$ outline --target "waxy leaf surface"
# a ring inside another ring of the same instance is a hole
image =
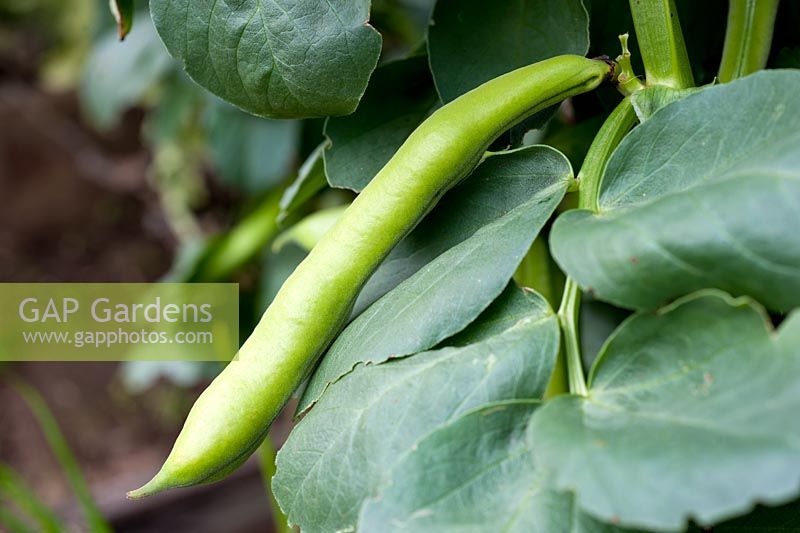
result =
[[[221,98],[253,114],[276,118],[300,118],[347,114],[356,108],[378,59],[381,47],[381,37],[368,23],[370,0],[247,0],[235,2],[221,2],[214,0],[153,0],[150,4],[151,13],[159,34],[170,53],[183,62],[185,70],[193,80]]]
[[[511,533],[604,533],[621,532],[619,528],[601,523],[575,508],[574,498],[569,492],[557,492],[547,488],[533,464],[533,442],[525,437],[531,414],[541,403],[532,401],[495,402],[469,413],[428,435],[392,469],[388,486],[377,497],[366,502],[359,517],[359,531],[368,532],[400,531],[419,532],[471,532],[500,531]]]
[[[787,317],[777,332],[773,331],[762,308],[747,298],[734,299],[718,291],[703,291],[657,312],[635,315],[620,326],[594,364],[587,397],[564,396],[553,399],[535,413],[531,427],[537,465],[547,469],[550,486],[558,490],[575,490],[580,508],[603,519],[637,527],[661,530],[681,530],[690,516],[704,526],[748,511],[756,502],[781,503],[797,495],[800,483],[800,312]]]
[[[376,365],[360,366],[335,384],[297,425],[278,455],[277,472],[273,485],[275,494],[290,522],[309,532],[354,528],[362,502],[378,490],[390,468],[427,433],[471,410],[494,401],[538,398],[545,389],[554,365],[559,343],[558,321],[543,298],[532,293],[516,290],[504,294],[508,313],[519,314],[521,308],[529,311],[509,328],[467,346],[443,348]]]
[[[555,222],[551,236],[552,251],[557,262],[586,289],[619,306],[637,309],[652,308],[701,288],[718,288],[734,294],[750,295],[771,309],[787,310],[800,304],[800,139],[800,71],[764,71],[724,85],[712,87],[668,105],[630,133],[611,158],[602,180],[598,214],[583,210],[566,212]]]

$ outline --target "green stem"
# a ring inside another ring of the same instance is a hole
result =
[[[577,395],[586,396],[588,392],[583,370],[580,352],[580,346],[578,330],[578,318],[580,307],[581,292],[577,284],[572,278],[568,278],[566,284],[560,307],[558,311],[558,317],[564,340],[564,351],[566,358],[568,379],[570,392]]]
[[[594,211],[598,211],[598,202],[600,182],[606,164],[613,152],[627,133],[635,125],[637,118],[630,97],[626,97],[617,106],[607,118],[593,141],[578,175],[579,191],[579,207]]]
[[[730,4],[724,48],[719,74],[720,82],[728,82],[762,69],[766,66],[771,46],[774,24],[780,0],[730,0]]]
[[[663,85],[675,88],[686,88],[694,85],[690,64],[674,0],[630,0],[630,6],[640,50],[645,68],[647,85]]]
[[[270,436],[267,436],[259,447],[258,452],[259,461],[262,478],[264,485],[270,504],[275,530],[279,533],[289,533],[295,531],[289,527],[287,519],[274,496],[272,488],[272,478],[275,474],[276,470],[275,463],[276,451]]]
[[[601,178],[611,155],[637,120],[629,97],[625,97],[621,103],[615,108],[606,120],[591,145],[578,176],[579,190],[579,208],[598,211],[598,201]],[[563,351],[566,357],[567,372],[570,392],[585,396],[588,392],[583,370],[578,329],[581,294],[580,288],[574,279],[568,277],[564,290],[558,312],[558,317],[563,339]]]

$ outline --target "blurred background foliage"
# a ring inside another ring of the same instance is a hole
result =
[[[324,120],[284,121],[256,118],[222,101],[190,81],[178,63],[168,55],[151,22],[146,1],[133,0],[133,28],[122,42],[107,0],[0,0],[0,195],[5,215],[0,233],[0,281],[235,281],[241,285],[241,335],[246,336],[282,283],[325,227],[354,194],[328,188],[322,163]],[[67,365],[28,362],[0,366],[0,531],[107,531],[218,530],[222,522],[229,531],[263,531],[266,523],[281,529],[281,521],[270,521],[258,468],[247,468],[213,499],[205,489],[132,508],[123,498],[124,490],[140,482],[164,454],[198,392],[222,367],[222,363],[139,362],[118,364],[78,363]],[[401,58],[423,43],[431,0],[375,0],[371,19],[384,35],[384,61]],[[269,472],[274,451],[269,440],[259,454],[265,474]],[[279,445],[288,429],[288,420],[276,425],[272,437]],[[276,246],[269,244],[284,232]],[[305,222],[307,214],[321,212]]]

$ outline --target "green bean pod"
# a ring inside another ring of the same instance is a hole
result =
[[[603,61],[568,55],[545,60],[492,79],[432,113],[412,134],[290,276],[233,362],[231,362],[196,401],[166,462],[152,481],[127,495],[134,499],[167,489],[220,480],[246,460],[258,447],[275,417],[345,323],[360,289],[395,245],[430,211],[442,195],[476,167],[491,142],[507,129],[531,115],[570,97],[593,89],[612,74],[612,66]]]

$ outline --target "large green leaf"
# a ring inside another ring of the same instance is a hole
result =
[[[389,283],[418,269],[358,316],[335,340],[309,382],[300,404],[300,410],[306,409],[321,396],[326,387],[350,371],[359,363],[375,363],[427,349],[461,330],[478,316],[502,291],[540,230],[562,199],[571,175],[571,168],[563,155],[549,147],[534,146],[489,157],[466,182],[452,191],[434,212],[386,262],[365,290],[374,291],[377,283]]]
[[[532,533],[609,533],[620,530],[614,526],[603,524],[576,509],[571,493],[553,491],[546,487],[534,466],[532,441],[526,438],[526,431],[531,415],[540,403],[535,401],[494,402],[469,413],[429,434],[395,465],[390,474],[390,484],[378,497],[366,502],[359,517],[359,531],[380,533],[388,531],[479,533],[489,531]]]
[[[796,105],[800,84],[800,71],[764,71],[722,86],[711,87],[666,107],[628,135],[612,157],[602,181],[598,214],[582,210],[565,213],[555,222],[550,240],[554,257],[566,272],[599,297],[626,308],[653,308],[673,298],[705,287],[716,287],[732,293],[750,295],[773,309],[789,309],[800,304],[800,232],[794,230],[800,217],[800,106]]]
[[[528,313],[505,330],[473,344],[431,351],[377,365],[361,366],[332,386],[329,391],[295,428],[278,455],[276,476],[273,484],[276,496],[291,522],[306,531],[334,531],[355,527],[360,505],[381,486],[389,469],[427,433],[468,411],[493,401],[538,398],[543,393],[553,368],[559,343],[557,318],[539,295],[517,291],[506,294],[505,304],[511,314],[519,314],[520,307],[528,308]]]
[[[214,0],[151,0],[150,8],[157,30],[170,53],[182,61],[187,72],[196,82],[223,99],[253,114],[278,118],[297,118],[349,114],[355,109],[378,59],[381,47],[381,36],[366,22],[369,17],[369,0],[247,0],[236,2],[218,2]]]
[[[326,122],[325,133],[330,141],[324,153],[326,177],[331,186],[361,191],[393,155],[411,133],[429,114],[438,100],[429,71],[426,57],[418,56],[389,63],[378,68],[357,110],[347,117],[333,117]]]
[[[704,291],[657,312],[636,315],[622,324],[598,358],[590,376],[588,397],[564,396],[552,400],[534,415],[532,429],[535,440],[537,464],[548,469],[553,488],[576,491],[581,508],[603,519],[659,530],[678,530],[690,516],[703,525],[748,511],[756,501],[778,503],[798,495],[800,482],[800,312],[788,317],[777,333],[773,331],[762,308],[745,298],[735,299],[716,291]]]
[[[520,67],[548,58],[567,53],[584,55],[588,48],[588,16],[581,0],[519,0],[511,2],[495,2],[490,6],[483,0],[437,0],[428,37],[430,63],[437,89],[443,101],[448,102],[489,80]]]

